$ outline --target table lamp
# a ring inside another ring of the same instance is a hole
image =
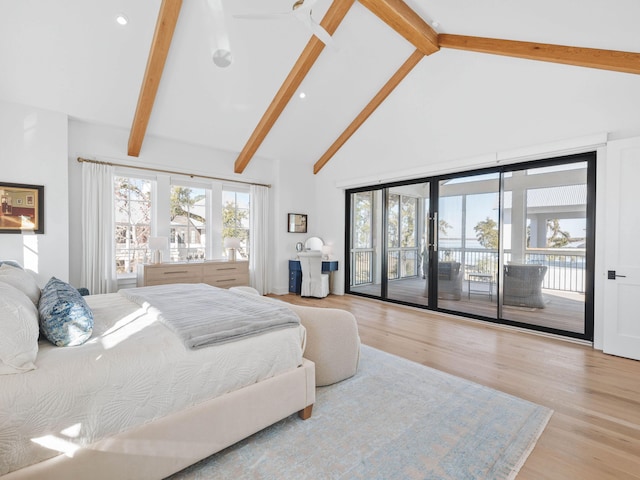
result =
[[[228,237],[224,239],[224,248],[228,250],[228,261],[236,261],[236,255],[237,249],[241,247],[241,239],[234,237]]]
[[[169,246],[168,237],[163,237],[149,237],[148,243],[148,247],[152,254],[152,264],[158,264],[162,262],[162,251],[168,250]]]

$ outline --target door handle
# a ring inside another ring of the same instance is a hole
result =
[[[614,280],[619,277],[622,278],[626,278],[626,275],[618,275],[615,270],[608,270],[607,275],[607,279]]]
[[[434,212],[433,216],[431,220],[433,221],[432,227],[433,237],[433,243],[429,246],[433,247],[434,252],[438,252],[438,234],[439,236],[438,227],[438,212]]]

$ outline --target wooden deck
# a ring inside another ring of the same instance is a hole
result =
[[[581,334],[584,334],[584,320],[585,310],[584,295],[576,293],[542,289],[545,300],[545,308],[536,308],[509,306],[503,306],[503,313],[502,318],[513,321]],[[469,283],[466,279],[463,283],[463,292],[460,300],[438,299],[438,308],[497,319],[496,285],[493,285],[493,292],[491,298],[488,294],[488,285],[481,282],[471,282],[472,295],[468,293]],[[428,306],[428,299],[425,295],[425,280],[413,277],[389,282],[388,295],[390,299],[409,303],[420,306]],[[351,288],[353,292],[375,295],[380,295],[380,285],[371,284]]]
[[[330,295],[323,299],[310,299],[290,294],[276,298],[296,304],[349,310],[356,316],[362,343],[551,408],[554,413],[547,427],[518,475],[516,480],[640,480],[640,362],[607,355],[588,346],[531,333],[525,333],[498,325],[470,320],[417,308],[369,299],[353,295]]]

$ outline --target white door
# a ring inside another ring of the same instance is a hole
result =
[[[609,142],[607,150],[607,157],[604,163],[606,179],[605,235],[606,243],[605,261],[608,277],[605,281],[603,350],[606,353],[640,360],[640,137],[624,140]],[[614,271],[616,276],[612,278]]]

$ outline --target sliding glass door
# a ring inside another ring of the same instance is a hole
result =
[[[438,307],[451,311],[470,313],[493,319],[497,318],[498,275],[499,219],[499,190],[500,178],[499,173],[484,174],[443,179],[438,182],[438,232],[438,269],[437,273],[438,297]]]
[[[427,228],[428,224],[425,220],[428,215],[429,191],[429,184],[414,184],[394,187],[386,190],[387,198],[386,258],[387,262],[387,299],[422,305],[428,305],[427,287],[425,269],[428,269],[428,252],[425,241],[428,235]]]
[[[382,190],[368,190],[354,193],[349,197],[350,202],[348,206],[351,213],[350,220],[350,233],[349,270],[350,274],[349,283],[352,290],[360,293],[377,297],[382,297],[382,283],[381,254],[380,247],[382,239]]]
[[[588,247],[593,238],[588,201],[588,161],[533,168],[514,169],[504,175],[504,223],[502,231],[503,253],[503,279],[502,318],[507,321],[571,332],[580,335],[586,334],[585,315],[587,284],[587,259]]]
[[[460,314],[475,318],[591,340],[593,333],[592,279],[595,159],[595,152],[539,162],[493,168],[350,191],[347,196],[349,244],[348,292],[400,303]]]

